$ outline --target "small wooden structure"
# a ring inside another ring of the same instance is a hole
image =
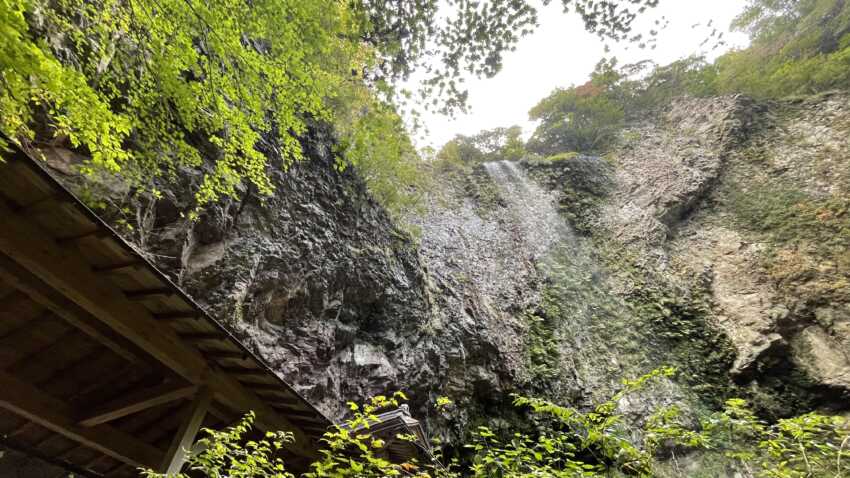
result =
[[[262,430],[287,430],[295,433],[296,443],[288,448],[284,459],[297,469],[316,456],[317,440],[331,422],[297,393],[152,264],[45,171],[40,163],[15,147],[0,163],[0,390],[0,444],[47,459],[85,476],[137,477],[139,466],[173,473],[180,468],[200,426],[220,428],[233,423],[250,410],[256,414],[255,426]]]
[[[420,463],[424,463],[433,461],[430,445],[421,423],[410,415],[409,408],[406,404],[394,410],[388,411],[377,415],[377,421],[369,426],[368,433],[380,438],[386,442],[383,448],[383,458],[393,463],[403,463],[415,460]],[[365,427],[358,427],[355,431],[365,431]],[[398,435],[407,436],[407,439],[400,439]]]

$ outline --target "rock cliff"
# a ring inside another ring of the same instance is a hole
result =
[[[81,182],[72,170],[76,158],[65,150],[45,151],[58,176],[95,204],[144,251],[203,304],[229,324],[286,379],[330,416],[342,418],[346,402],[401,388],[412,396],[414,410],[434,434],[452,440],[483,419],[511,420],[510,392],[534,393],[584,407],[615,389],[621,378],[668,364],[679,367],[679,377],[621,406],[637,420],[659,404],[683,400],[694,410],[713,407],[726,396],[745,395],[770,417],[821,407],[846,408],[850,400],[850,115],[847,96],[829,96],[761,105],[741,97],[679,100],[660,117],[628,128],[611,154],[601,158],[580,156],[560,161],[535,160],[432,168],[439,179],[426,198],[426,213],[408,219],[420,232],[416,239],[399,228],[370,196],[354,170],[335,171],[327,134],[314,130],[304,144],[310,159],[274,176],[275,195],[263,198],[249,190],[204,212],[195,222],[183,216],[191,205],[188,184],[198,179],[197,171],[184,171],[181,184],[163,184],[161,198],[132,194],[115,181]],[[450,396],[457,404],[441,415],[428,405],[439,395]]]

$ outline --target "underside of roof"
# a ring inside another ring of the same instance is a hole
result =
[[[287,450],[289,462],[306,464],[316,453],[320,436],[332,423],[288,385],[143,256],[47,173],[39,162],[16,148],[0,164],[0,352],[0,444],[47,458],[81,474],[96,476],[138,476],[137,467],[164,469],[175,460],[188,429],[200,426],[220,428],[236,421],[249,410],[255,412],[257,429],[294,431],[297,442]]]

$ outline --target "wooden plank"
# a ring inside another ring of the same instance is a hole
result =
[[[91,427],[117,419],[150,408],[194,395],[198,388],[194,385],[164,383],[157,386],[136,391],[100,406],[86,414],[78,423],[83,426]]]
[[[57,458],[11,438],[0,436],[0,445],[12,449],[29,456],[34,457],[56,466],[62,468],[66,478],[71,471],[75,476],[91,478],[103,478],[101,474],[92,473],[87,466],[80,466]],[[99,455],[101,459],[105,455]]]
[[[196,436],[207,413],[212,399],[212,395],[207,387],[203,387],[198,392],[191,404],[167,451],[164,456],[162,464],[159,470],[167,475],[177,474],[185,463],[187,459]]]
[[[73,418],[73,412],[66,403],[44,394],[34,387],[6,373],[0,372],[0,407],[17,414],[45,428],[132,466],[152,468],[157,466],[163,455],[162,451],[146,443],[141,442],[106,424],[90,428],[78,426]]]
[[[253,382],[243,382],[243,385],[254,391],[261,391],[276,392],[283,393],[285,390],[278,384],[261,383]]]
[[[32,213],[36,211],[55,207],[60,204],[69,202],[68,199],[58,194],[50,194],[20,207],[17,211],[20,213]]]
[[[139,267],[143,265],[142,261],[134,258],[129,260],[123,261],[101,266],[97,266],[93,267],[93,271],[102,273],[118,271],[123,269]]]
[[[52,288],[4,254],[0,252],[0,277],[26,293],[33,300],[50,310],[56,315],[101,343],[122,357],[132,362],[137,362],[140,358],[117,341],[114,333],[104,327],[88,313],[72,302],[58,293]]]
[[[124,295],[129,299],[136,300],[145,300],[151,297],[160,296],[168,296],[175,295],[175,291],[173,289],[166,287],[161,287],[157,288],[152,288],[124,291]]]
[[[108,237],[108,235],[105,231],[98,229],[93,229],[88,231],[87,231],[62,237],[56,238],[57,243],[62,244],[76,241],[91,237],[102,238]]]
[[[265,376],[269,374],[264,370],[254,368],[234,367],[221,367],[221,369],[229,374],[237,376]]]
[[[218,332],[191,332],[187,333],[179,333],[179,337],[184,340],[191,342],[196,342],[216,340],[216,341],[223,340],[226,338],[224,335]]]
[[[186,320],[199,319],[199,314],[195,311],[172,311],[170,312],[166,312],[154,313],[153,316],[156,320],[161,321],[169,321]]]
[[[7,255],[40,280],[65,296],[68,300],[135,344],[191,383],[209,385],[218,400],[235,410],[256,412],[256,427],[265,430],[288,430],[294,433],[296,442],[287,446],[292,452],[308,457],[316,456],[316,446],[306,434],[273,409],[257,395],[251,392],[232,377],[223,372],[211,369],[199,351],[183,342],[171,327],[155,320],[148,310],[128,300],[114,284],[95,274],[80,255],[57,245],[41,228],[33,224],[24,216],[16,214],[5,201],[0,201],[0,217],[4,218],[4,227],[0,229],[0,252]]]
[[[244,360],[249,358],[248,354],[244,352],[239,351],[211,350],[203,350],[202,353],[206,358],[216,360],[224,360],[228,359],[239,360]]]
[[[0,313],[8,313],[10,309],[14,310],[16,307],[18,305],[29,300],[26,294],[22,293],[19,289],[14,289],[9,293],[0,298]]]
[[[32,320],[32,327],[23,326],[0,339],[0,370],[4,369],[24,358],[38,352],[54,343],[59,339],[70,334],[74,334],[78,332],[64,322],[55,320],[49,312],[46,312],[36,320]]]

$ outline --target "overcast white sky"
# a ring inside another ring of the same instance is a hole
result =
[[[528,136],[535,126],[529,121],[527,113],[536,103],[556,88],[585,83],[598,60],[605,56],[603,42],[595,36],[586,32],[578,15],[561,13],[560,2],[555,2],[540,10],[540,27],[531,35],[521,40],[516,51],[505,55],[504,68],[496,77],[489,79],[468,79],[470,113],[453,119],[437,114],[424,114],[427,131],[417,135],[417,144],[421,147],[429,145],[438,148],[457,134],[473,134],[483,129],[520,124]],[[660,33],[656,50],[641,50],[634,46],[612,45],[612,52],[623,64],[648,59],[665,64],[704,50],[700,45],[715,27],[727,32],[731,20],[743,9],[744,0],[661,0],[660,5],[644,19],[644,25],[650,25],[655,18],[666,17],[670,24]],[[726,48],[746,45],[747,39],[745,35],[726,33],[724,37],[730,44]],[[712,58],[723,51],[706,52]],[[705,27],[711,19],[712,27]],[[691,28],[699,22],[702,26]]]

